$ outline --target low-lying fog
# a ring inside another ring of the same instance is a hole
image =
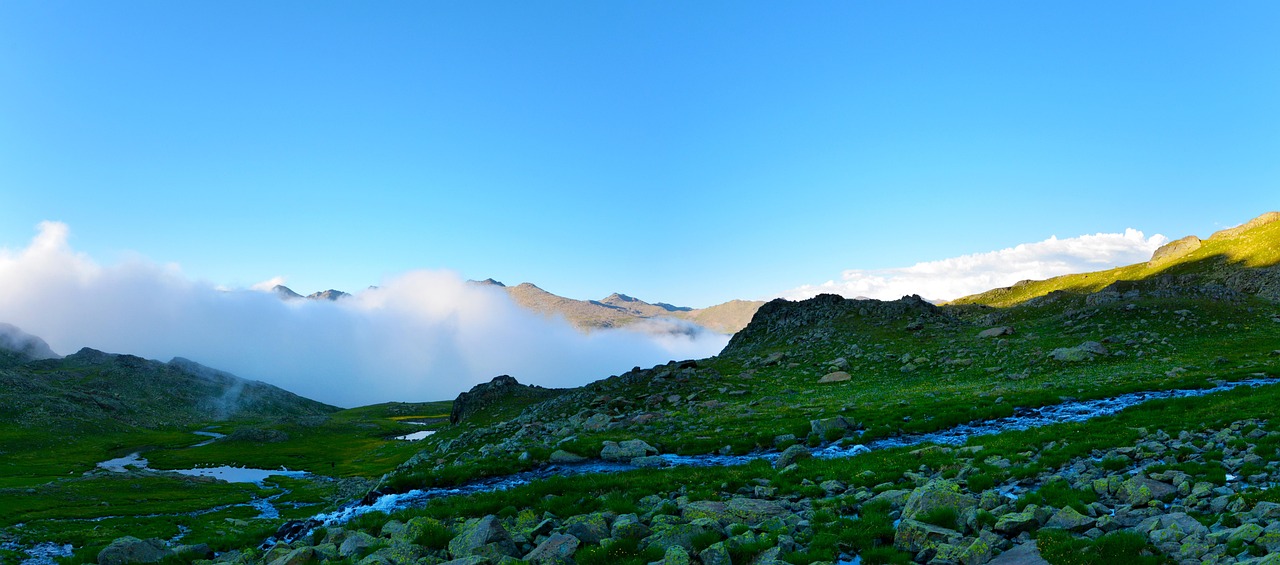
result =
[[[272,292],[252,289],[228,290],[185,276],[178,267],[137,258],[114,265],[102,265],[69,247],[67,225],[45,221],[28,248],[0,251],[0,318],[46,340],[55,352],[65,355],[84,347],[163,360],[180,356],[251,379],[262,380],[310,398],[345,407],[388,401],[444,400],[500,374],[510,374],[522,382],[551,387],[576,386],[639,366],[649,366],[673,359],[699,358],[717,354],[729,338],[676,320],[582,334],[560,319],[547,319],[518,307],[501,289],[469,284],[452,271],[412,271],[336,302],[311,300],[282,300]]]

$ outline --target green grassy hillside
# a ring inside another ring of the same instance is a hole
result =
[[[978,304],[1001,307],[1014,305],[1055,292],[1091,293],[1100,291],[1112,285],[1128,282],[1132,286],[1146,287],[1177,285],[1187,286],[1217,284],[1230,289],[1280,300],[1280,272],[1275,269],[1280,259],[1280,212],[1269,212],[1241,226],[1217,232],[1204,241],[1192,236],[1172,242],[1156,252],[1151,261],[1098,272],[1066,275],[1041,281],[1023,281],[1011,287],[1000,288],[955,300],[951,304]]]

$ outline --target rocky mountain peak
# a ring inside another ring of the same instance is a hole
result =
[[[332,289],[327,290],[310,294],[306,298],[314,300],[325,300],[334,301],[351,296],[348,293]]]
[[[272,288],[272,292],[276,293],[280,298],[287,299],[300,299],[304,297],[288,287],[283,285],[277,285]]]
[[[6,323],[0,323],[0,351],[7,351],[13,353],[22,361],[28,361],[61,358],[48,345],[44,340],[36,336],[28,334],[17,327]]]

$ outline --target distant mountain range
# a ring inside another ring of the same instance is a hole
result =
[[[614,293],[600,300],[577,300],[556,295],[527,282],[514,286],[508,286],[492,278],[481,281],[469,281],[473,284],[502,288],[520,306],[547,316],[561,316],[578,328],[584,330],[621,327],[643,320],[668,318],[687,321],[720,333],[732,334],[744,328],[764,302],[736,300],[701,309],[674,306],[666,303],[650,303],[624,294]]]
[[[560,316],[580,330],[586,330],[623,327],[643,320],[673,319],[686,321],[719,333],[733,334],[745,327],[764,301],[734,300],[702,309],[676,306],[662,302],[650,303],[624,294],[614,293],[600,300],[577,300],[556,295],[527,282],[512,287],[490,278],[480,281],[468,281],[473,284],[503,289],[518,305],[548,317]],[[271,290],[284,300],[310,299],[334,301],[349,296],[348,293],[332,289],[304,296],[283,285],[277,285]]]

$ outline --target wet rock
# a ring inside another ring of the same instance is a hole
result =
[[[801,460],[810,458],[813,456],[807,447],[797,444],[789,447],[781,453],[773,466],[778,469],[784,469],[794,463]]]
[[[154,538],[143,540],[130,536],[126,536],[113,541],[98,554],[98,565],[120,565],[144,563],[157,563],[169,557],[172,553],[162,541]]]
[[[477,520],[469,520],[460,528],[460,532],[449,542],[448,548],[451,555],[456,558],[477,555],[488,557],[495,560],[503,556],[517,557],[519,554],[513,541],[510,536],[496,516],[489,515]]]
[[[630,464],[642,468],[656,468],[668,466],[669,462],[663,457],[654,455],[654,456],[637,457],[630,460]]]
[[[581,542],[577,537],[567,534],[557,534],[544,541],[522,559],[528,562],[538,565],[552,565],[569,564],[573,562],[572,557],[578,548]]]

